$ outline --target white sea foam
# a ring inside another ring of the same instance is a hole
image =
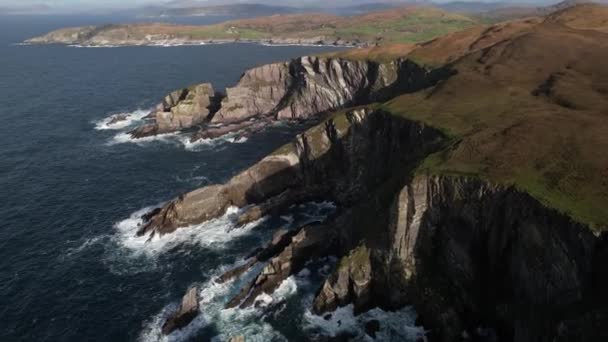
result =
[[[180,137],[179,133],[169,133],[146,137],[140,138],[134,138],[126,132],[122,132],[115,135],[108,143],[108,145],[114,145],[118,144],[131,143],[139,145],[144,145],[148,144],[152,142],[160,142],[178,144],[180,143]]]
[[[205,150],[211,148],[217,147],[219,145],[227,143],[236,143],[238,144],[247,142],[249,138],[242,136],[237,132],[233,132],[216,138],[208,139],[200,139],[194,142],[190,142],[190,136],[184,136],[180,137],[180,141],[183,145],[186,150],[195,151]]]
[[[67,249],[65,256],[69,257],[78,254],[92,246],[93,246],[104,241],[107,237],[108,236],[103,235],[99,235],[101,236],[98,236],[86,239],[79,246]]]
[[[132,125],[137,122],[141,121],[144,117],[150,113],[150,110],[138,109],[131,112],[126,112],[113,114],[99,121],[95,122],[95,130],[118,130],[123,129]],[[118,115],[122,115],[127,116],[125,120],[120,121],[110,124],[113,118]]]
[[[117,243],[122,247],[130,251],[135,255],[142,255],[154,256],[183,244],[196,245],[220,249],[224,248],[227,242],[237,237],[250,234],[252,230],[265,220],[265,218],[252,222],[242,227],[236,229],[236,220],[241,210],[235,207],[230,207],[223,216],[200,224],[178,229],[175,232],[161,236],[157,235],[150,239],[149,236],[145,236],[137,237],[136,233],[143,223],[141,216],[152,209],[152,207],[137,211],[128,218],[116,224],[115,227],[117,231]]]
[[[386,311],[376,308],[355,317],[353,305],[349,305],[322,316],[315,315],[309,311],[305,312],[305,317],[303,325],[305,330],[311,331],[334,337],[344,333],[352,334],[359,337],[360,340],[369,341],[374,341],[371,337],[367,336],[364,330],[366,322],[376,320],[380,322],[380,330],[377,334],[375,340],[380,341],[415,341],[419,338],[423,338],[425,333],[424,328],[415,326],[416,314],[412,307],[408,307],[395,311]]]
[[[271,325],[260,320],[261,308],[236,309],[224,309],[225,305],[230,298],[235,295],[246,282],[251,281],[264,265],[257,265],[244,275],[240,280],[221,284],[211,280],[199,287],[201,314],[185,328],[177,331],[167,336],[163,336],[161,332],[162,325],[170,313],[176,310],[178,303],[170,304],[145,324],[139,340],[143,342],[161,341],[166,342],[188,341],[196,333],[212,323],[216,336],[211,340],[223,342],[234,336],[247,336],[247,341],[267,341],[281,339],[281,334],[275,330]],[[228,267],[224,266],[219,270],[224,271],[237,265],[232,265]],[[274,300],[268,296],[269,303]]]

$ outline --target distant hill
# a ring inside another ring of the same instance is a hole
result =
[[[221,24],[200,26],[190,25],[153,24],[117,25],[63,29],[29,40],[30,43],[48,44],[53,43],[91,45],[156,45],[216,42],[251,41],[270,43],[289,44],[373,45],[379,42],[416,42],[428,40],[443,34],[460,30],[478,24],[475,20],[464,15],[452,13],[433,7],[407,6],[353,16],[340,16],[322,13],[288,14],[227,21]]]
[[[195,7],[170,7],[166,8],[160,7],[148,7],[142,10],[141,16],[154,17],[194,16],[231,16],[240,17],[245,16],[249,17],[264,16],[280,14],[289,14],[305,12],[307,9],[285,6],[276,6],[260,4],[229,4],[227,5],[219,5]]]
[[[479,13],[480,18],[490,21],[496,22],[528,17],[543,16],[581,4],[585,4],[598,3],[598,1],[582,0],[566,0],[552,5],[537,7],[521,5],[515,6],[511,5],[497,8]]]
[[[149,6],[139,11],[140,16],[149,17],[160,17],[201,16],[220,16],[245,17],[249,18],[275,15],[280,14],[315,13],[324,13],[345,16],[349,16],[401,7],[408,3],[420,5],[423,4],[430,4],[430,2],[424,1],[377,2],[370,1],[368,2],[350,5],[340,5],[334,2],[330,2],[323,4],[304,6],[271,5],[260,3],[242,3],[219,5],[211,5],[201,6],[199,2],[196,7],[197,2],[181,2],[173,3],[169,6]]]

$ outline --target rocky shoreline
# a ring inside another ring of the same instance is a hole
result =
[[[64,45],[76,47],[91,48],[114,47],[143,47],[141,46],[158,47],[195,46],[221,44],[256,44],[274,46],[307,46],[330,47],[361,48],[371,47],[376,44],[375,42],[357,41],[346,41],[338,39],[328,39],[319,37],[311,39],[290,38],[286,38],[244,39],[240,38],[236,39],[178,39],[170,38],[158,39],[116,40],[90,41],[77,38],[62,38],[41,36],[33,38],[24,41],[19,45]]]
[[[581,116],[577,108],[537,98],[537,79],[524,82],[506,72],[492,84],[494,70],[512,70],[512,64],[488,63],[490,58],[511,62],[514,54],[530,49],[536,57],[538,43],[560,41],[575,31],[549,22],[526,21],[515,27],[497,26],[469,36],[460,46],[444,48],[454,40],[437,40],[421,46],[417,57],[381,61],[310,56],[250,69],[223,95],[217,95],[207,83],[171,93],[146,124],[132,132],[135,138],[175,130],[194,130],[192,142],[233,132],[252,134],[275,121],[316,119],[318,124],[295,137],[293,141],[227,181],[188,192],[145,215],[136,235],[151,239],[222,216],[231,207],[241,208],[236,220],[240,226],[267,216],[281,215],[287,208],[316,200],[332,201],[337,210],[328,218],[287,231],[279,230],[265,247],[250,254],[238,267],[218,277],[217,282],[224,283],[260,269],[226,305],[226,309],[255,306],[258,295],[271,293],[287,278],[301,271],[307,262],[332,255],[340,259],[317,291],[310,310],[320,316],[351,303],[358,314],[377,307],[392,311],[413,304],[430,341],[607,341],[608,297],[605,293],[608,279],[603,266],[608,259],[608,233],[574,219],[569,212],[556,210],[514,182],[498,180],[474,169],[431,168],[427,163],[442,163],[460,150],[459,166],[471,166],[482,144],[492,145],[521,125],[529,115],[521,113],[520,121],[507,120],[518,99],[528,99],[537,108],[559,109],[572,122]],[[476,94],[501,82],[503,87],[488,96],[490,105],[471,117],[469,110],[481,101]],[[507,109],[491,121],[485,115],[495,107],[494,99],[518,87],[524,92],[509,92]],[[412,119],[410,105],[423,112],[431,106],[441,109],[420,122]],[[548,70],[555,84],[554,70],[573,70],[569,59]],[[413,61],[423,59],[426,52],[440,62],[424,64]],[[443,113],[440,104],[455,101],[459,111],[448,108]],[[508,143],[524,141],[531,133],[523,131]],[[446,125],[430,126],[434,115],[445,119]],[[485,130],[484,140],[466,139]],[[577,31],[581,41],[586,41],[590,31]],[[490,125],[509,126],[497,131],[486,130]],[[543,80],[546,76],[538,66],[536,78]],[[473,95],[458,91],[472,85]],[[449,129],[464,125],[459,136]],[[370,323],[369,332],[377,330],[377,323]],[[398,105],[395,95],[408,100]],[[506,143],[493,151],[503,153]],[[460,83],[449,83],[461,75]]]
[[[190,142],[195,142],[201,139],[212,139],[229,133],[238,132],[244,136],[250,135],[277,121],[302,120],[321,118],[326,114],[339,109],[387,100],[397,94],[417,91],[430,86],[449,75],[450,69],[428,69],[408,60],[399,60],[383,63],[371,61],[359,61],[337,58],[305,56],[287,62],[264,65],[246,71],[235,86],[227,89],[227,94],[215,94],[212,85],[206,83],[175,91],[168,95],[147,118],[148,122],[130,132],[133,139],[183,130],[198,129],[191,136]]]
[[[228,302],[226,308],[253,306],[257,295],[272,292],[287,277],[300,271],[307,261],[331,255],[342,258],[317,293],[312,310],[319,315],[348,304],[355,304],[355,312],[364,312],[375,307],[394,309],[413,304],[420,315],[419,322],[430,331],[428,337],[435,341],[471,340],[568,341],[574,336],[599,337],[604,332],[586,328],[605,319],[604,311],[588,300],[596,297],[606,280],[600,267],[608,249],[605,236],[597,237],[591,230],[512,187],[495,184],[472,177],[422,174],[415,170],[422,159],[445,146],[446,137],[437,130],[369,107],[338,113],[294,139],[293,143],[282,148],[224,184],[208,186],[184,195],[153,212],[138,234],[166,234],[223,215],[228,206],[249,208],[238,221],[248,222],[252,210],[255,217],[281,212],[284,208],[316,198],[325,198],[336,202],[338,211],[325,221],[301,227],[292,232],[276,232],[272,242],[245,261],[242,266],[221,276],[219,282],[232,280],[261,261],[265,264],[259,274]]]

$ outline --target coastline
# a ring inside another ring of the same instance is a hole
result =
[[[127,47],[168,47],[191,46],[219,45],[226,44],[254,44],[273,47],[290,46],[321,47],[363,48],[372,46],[372,44],[367,42],[357,43],[340,43],[336,41],[332,43],[327,43],[323,41],[307,43],[305,42],[290,42],[297,39],[289,39],[279,40],[269,39],[253,40],[249,39],[245,40],[241,39],[210,39],[206,40],[194,40],[186,41],[182,40],[160,41],[142,41],[102,43],[86,43],[50,41],[33,42],[29,40],[13,44],[17,46],[57,45],[79,48],[104,48]]]

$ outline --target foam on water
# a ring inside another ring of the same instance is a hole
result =
[[[305,315],[304,330],[312,331],[334,337],[345,333],[356,336],[361,340],[366,341],[375,341],[371,337],[367,336],[364,330],[367,322],[375,320],[380,321],[380,330],[376,335],[376,341],[415,341],[425,336],[424,328],[415,326],[416,314],[412,307],[406,307],[396,311],[386,311],[376,308],[355,317],[353,305],[349,305],[322,316],[317,316],[308,311]]]
[[[178,229],[173,233],[162,236],[156,235],[151,239],[147,236],[137,237],[136,233],[143,223],[141,216],[150,211],[154,207],[150,207],[138,211],[134,213],[128,218],[119,222],[115,226],[117,232],[116,237],[118,245],[128,250],[134,255],[141,255],[154,256],[183,244],[221,249],[225,247],[225,243],[237,237],[246,235],[251,233],[252,229],[256,227],[266,219],[265,218],[249,223],[242,227],[236,227],[236,220],[238,216],[242,211],[241,209],[234,207],[229,208],[223,216],[200,224]]]
[[[140,138],[134,138],[126,132],[122,132],[115,135],[108,143],[108,145],[111,145],[127,143],[131,143],[139,145],[144,145],[148,144],[152,142],[162,142],[166,143],[179,144],[180,140],[180,133],[169,133],[146,137]]]
[[[143,109],[137,109],[137,110],[130,112],[115,113],[105,118],[95,122],[95,130],[120,130],[132,126],[134,123],[139,122],[146,116],[150,113],[150,109],[147,110]],[[111,124],[110,123],[114,117],[119,115],[125,115],[127,119]]]
[[[192,338],[195,334],[211,324],[216,334],[212,341],[223,342],[234,336],[242,335],[247,337],[247,341],[267,341],[281,339],[281,334],[276,331],[270,324],[263,322],[258,319],[261,312],[260,308],[240,309],[225,309],[224,306],[231,297],[237,294],[242,286],[253,279],[264,265],[260,264],[254,267],[239,280],[222,284],[210,280],[199,287],[201,313],[185,328],[177,331],[167,336],[162,335],[161,329],[168,316],[177,309],[179,303],[172,303],[164,308],[149,321],[145,323],[139,338],[141,342],[164,341],[186,341]],[[215,273],[216,276],[238,264],[220,267]]]
[[[248,138],[243,136],[240,136],[239,132],[234,132],[216,138],[210,139],[200,139],[194,142],[190,142],[190,136],[182,136],[179,140],[186,150],[192,151],[196,151],[207,150],[210,148],[214,148],[221,144],[232,143],[242,143],[247,142]]]

